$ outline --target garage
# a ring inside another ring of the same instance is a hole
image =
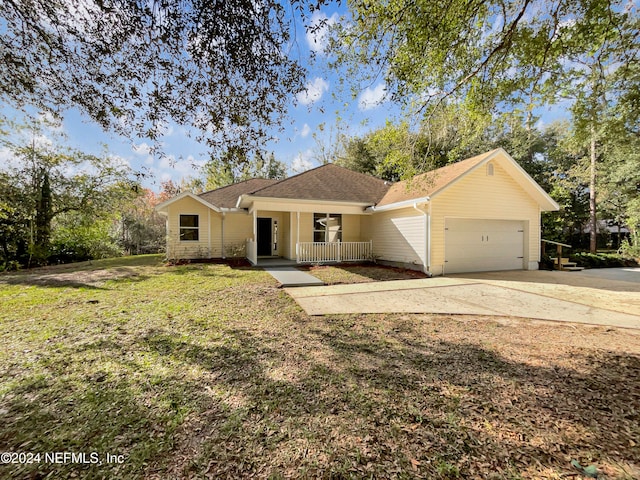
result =
[[[445,273],[456,273],[507,270],[519,270],[525,268],[524,261],[524,246],[525,230],[523,221],[482,219],[445,218]]]

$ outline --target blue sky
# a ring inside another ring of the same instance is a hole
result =
[[[326,29],[320,29],[313,34],[307,32],[303,26],[297,22],[292,49],[308,71],[307,90],[296,97],[292,95],[287,117],[282,125],[283,130],[274,129],[272,133],[276,140],[265,145],[268,151],[273,151],[277,159],[288,164],[290,175],[320,165],[317,160],[318,142],[328,144],[335,140],[339,121],[341,133],[360,134],[385,123],[399,109],[384,100],[385,93],[383,80],[366,87],[354,99],[348,87],[340,88],[337,74],[327,68],[327,58],[323,52],[327,40]],[[162,139],[163,148],[167,158],[151,155],[150,142],[143,139],[130,140],[104,131],[77,110],[67,110],[60,129],[66,136],[68,145],[87,153],[102,154],[105,144],[111,154],[119,157],[137,171],[143,170],[148,173],[143,182],[146,187],[159,191],[161,182],[170,179],[177,183],[183,178],[200,176],[198,169],[207,159],[207,148],[188,136],[184,126],[170,125],[167,135]],[[315,12],[311,18],[312,23],[324,20],[329,24],[339,21],[339,12],[335,5]],[[19,120],[20,116],[11,107],[5,106],[1,109],[5,116]],[[0,162],[6,157],[7,151],[0,153]],[[310,60],[315,51],[315,61]]]

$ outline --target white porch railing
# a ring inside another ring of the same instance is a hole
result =
[[[297,245],[297,263],[316,263],[339,262],[366,261],[372,258],[372,241],[367,242],[299,242]]]
[[[253,265],[257,265],[257,243],[250,239],[247,239],[246,244],[246,257],[249,262]]]

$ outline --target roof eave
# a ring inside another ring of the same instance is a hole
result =
[[[166,215],[166,208],[172,204],[187,197],[192,199],[217,212],[221,212],[221,208],[208,202],[197,195],[190,192],[184,192],[180,194],[157,205],[155,209],[158,213]]]
[[[425,204],[431,201],[431,196],[425,196],[393,203],[387,205],[379,206],[372,206],[367,208],[366,211],[373,212],[371,213],[393,210],[403,208],[410,207],[417,204]]]
[[[251,204],[257,201],[264,201],[278,203],[314,204],[322,203],[328,205],[342,205],[362,207],[364,209],[371,206],[371,202],[359,202],[334,200],[312,199],[287,198],[279,197],[262,197],[248,194],[250,195],[241,195],[236,204],[236,208],[249,208]]]

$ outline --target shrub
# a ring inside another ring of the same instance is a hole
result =
[[[599,253],[594,254],[586,252],[578,252],[569,255],[570,261],[575,262],[580,266],[587,268],[604,268],[619,267],[638,266],[636,259],[617,254]]]
[[[633,245],[628,239],[624,239],[618,251],[619,254],[625,257],[629,257],[637,259],[640,258],[640,242],[636,241]]]

